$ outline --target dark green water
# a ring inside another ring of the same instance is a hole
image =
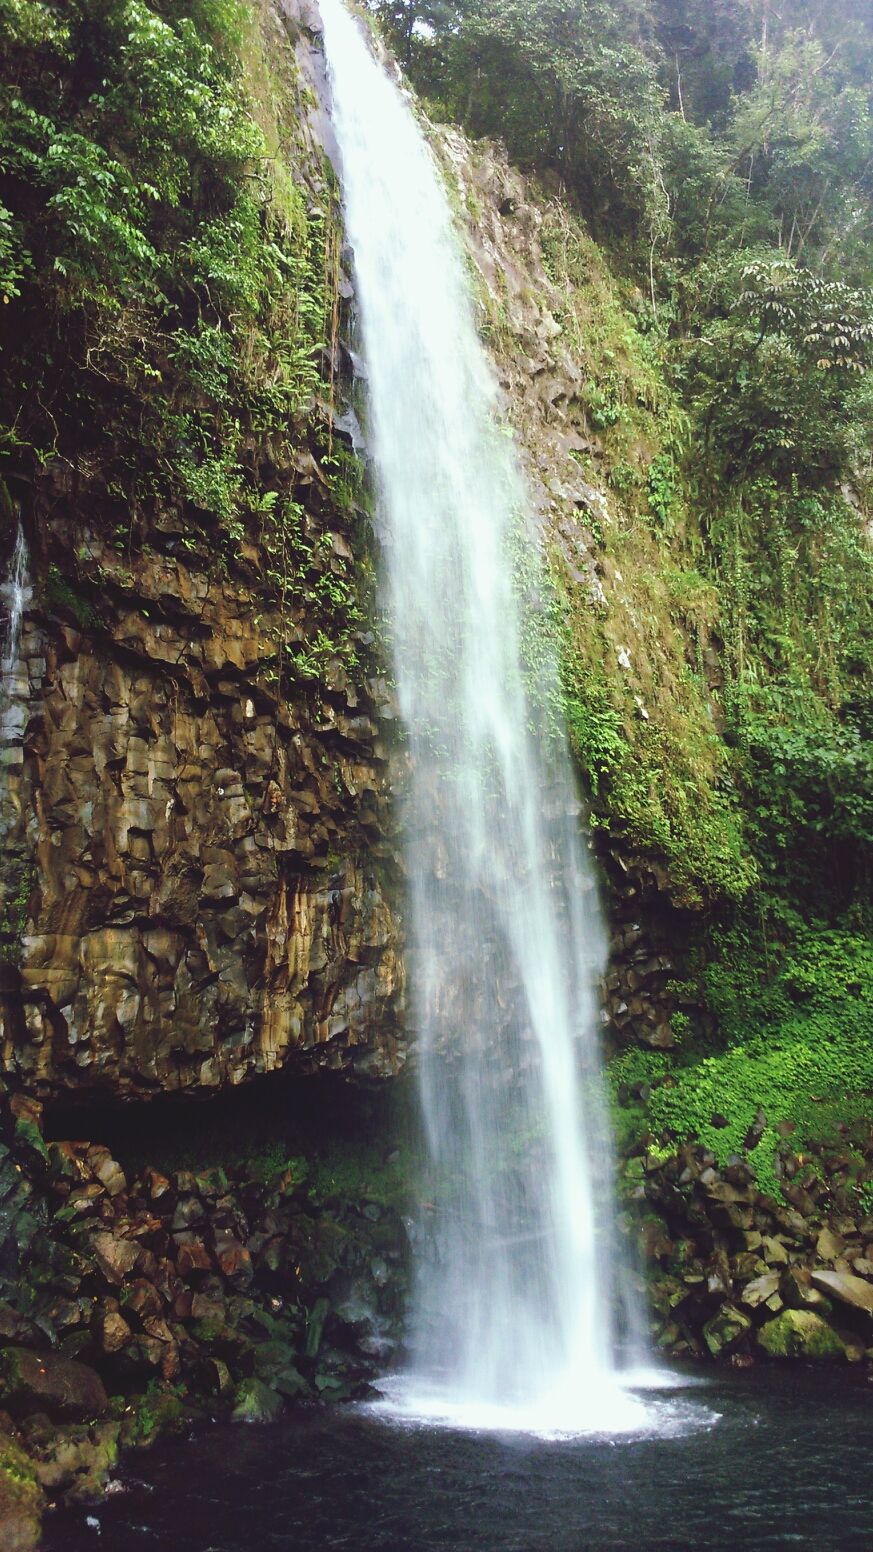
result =
[[[425,1429],[386,1421],[360,1409],[302,1409],[276,1426],[253,1428],[215,1426],[186,1443],[174,1442],[134,1461],[121,1478],[122,1488],[96,1509],[56,1516],[49,1529],[48,1552],[401,1552],[731,1552],[735,1549],[808,1548],[821,1552],[873,1548],[873,1388],[856,1371],[762,1368],[652,1399],[653,1431],[644,1437],[553,1441]]]

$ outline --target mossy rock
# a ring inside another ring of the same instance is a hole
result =
[[[820,1360],[840,1359],[845,1357],[845,1347],[840,1337],[818,1314],[808,1310],[786,1309],[775,1318],[764,1325],[757,1334],[757,1341],[767,1355],[774,1358],[799,1357]]]
[[[280,1396],[258,1379],[250,1378],[241,1382],[237,1389],[232,1417],[233,1421],[251,1423],[262,1423],[275,1420],[283,1410],[283,1403]]]
[[[53,1430],[35,1451],[35,1467],[41,1486],[53,1496],[63,1492],[66,1502],[90,1502],[103,1496],[109,1476],[117,1463],[120,1425],[117,1421],[91,1427],[76,1425]]]
[[[24,1416],[41,1411],[58,1421],[91,1421],[106,1414],[109,1403],[102,1381],[97,1373],[88,1366],[61,1354],[45,1352],[35,1353],[23,1347],[6,1347],[0,1357],[0,1403],[14,1416]]]
[[[725,1303],[706,1324],[703,1329],[703,1336],[709,1350],[713,1357],[718,1357],[734,1348],[751,1329],[751,1321],[748,1316],[731,1305]]]
[[[178,1432],[191,1421],[193,1407],[171,1387],[164,1388],[151,1387],[141,1396],[132,1398],[123,1418],[120,1439],[121,1448],[145,1449],[150,1447],[163,1435]]]
[[[0,1433],[0,1544],[5,1552],[30,1552],[39,1545],[42,1514],[45,1507],[45,1498],[37,1477],[34,1462],[11,1438]]]

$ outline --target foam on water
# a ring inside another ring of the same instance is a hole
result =
[[[647,1437],[669,1437],[716,1426],[722,1415],[699,1401],[677,1393],[700,1387],[702,1381],[648,1370],[644,1386],[631,1377],[592,1400],[587,1409],[579,1404],[579,1398],[570,1394],[543,1395],[529,1404],[502,1404],[472,1399],[467,1401],[435,1392],[430,1395],[407,1377],[383,1382],[383,1393],[379,1400],[366,1404],[367,1411],[385,1421],[401,1425],[501,1435],[521,1435],[547,1441],[602,1438],[611,1440]],[[656,1391],[655,1398],[638,1392]]]

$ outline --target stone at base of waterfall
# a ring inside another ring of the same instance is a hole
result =
[[[67,1503],[93,1503],[105,1494],[110,1474],[117,1463],[120,1426],[118,1422],[56,1426],[44,1415],[37,1415],[23,1423],[21,1434],[38,1481],[54,1502],[61,1494]]]
[[[780,1278],[778,1271],[768,1271],[755,1278],[746,1285],[741,1296],[744,1303],[751,1308],[756,1308],[760,1305],[768,1302],[778,1293]]]
[[[246,1379],[238,1386],[232,1416],[233,1422],[262,1423],[275,1420],[283,1410],[283,1401],[275,1391],[257,1379]]]
[[[55,1353],[35,1352],[20,1347],[6,1347],[0,1358],[0,1404],[15,1417],[24,1417],[36,1413],[44,1413],[54,1420],[89,1421],[105,1415],[109,1404],[105,1388],[98,1374],[86,1365]]]
[[[844,1357],[846,1353],[845,1343],[825,1320],[811,1310],[797,1309],[786,1309],[774,1319],[766,1323],[757,1334],[757,1341],[767,1355],[774,1358],[799,1357],[815,1359],[831,1359]]]
[[[811,1282],[827,1295],[847,1305],[873,1315],[873,1284],[858,1276],[846,1272],[814,1270],[811,1275]]]
[[[45,1497],[37,1479],[33,1463],[8,1435],[0,1431],[0,1544],[5,1552],[32,1552],[39,1546],[42,1514],[46,1504]]]
[[[747,1315],[730,1304],[724,1304],[703,1328],[703,1335],[710,1352],[715,1358],[732,1350],[751,1329],[752,1323]]]

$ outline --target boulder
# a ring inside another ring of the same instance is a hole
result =
[[[873,1285],[861,1277],[849,1273],[838,1271],[823,1270],[811,1272],[811,1281],[821,1292],[845,1304],[864,1311],[873,1316]]]
[[[723,1304],[703,1328],[703,1336],[709,1350],[714,1357],[718,1357],[734,1348],[751,1329],[751,1320],[745,1313],[728,1304]]]
[[[819,1234],[816,1243],[816,1252],[819,1258],[824,1261],[833,1262],[841,1256],[845,1248],[845,1243],[842,1237],[835,1233],[826,1225]]]
[[[779,1287],[780,1275],[777,1271],[768,1271],[748,1283],[743,1290],[741,1296],[743,1302],[751,1308],[755,1308],[771,1299],[777,1292]]]
[[[138,1246],[133,1241],[120,1238],[108,1232],[98,1232],[93,1235],[91,1243],[96,1260],[107,1280],[114,1285],[120,1285],[125,1277],[132,1271],[138,1255]]]
[[[95,1175],[112,1197],[127,1191],[127,1180],[119,1163],[113,1160],[107,1149],[90,1149],[88,1155],[88,1161]]]
[[[810,1308],[825,1316],[831,1312],[831,1303],[818,1288],[812,1286],[811,1276],[807,1268],[796,1266],[790,1268],[782,1277],[780,1288],[785,1303],[791,1308]]]
[[[37,1353],[21,1347],[7,1347],[0,1354],[0,1404],[13,1416],[23,1417],[36,1412],[44,1412],[54,1420],[88,1421],[104,1415],[108,1407],[108,1398],[100,1376],[87,1365],[55,1353]]]
[[[104,1315],[100,1324],[100,1343],[103,1352],[109,1355],[114,1354],[122,1350],[132,1340],[132,1330],[122,1315],[116,1311],[109,1311]]]
[[[276,1419],[283,1409],[283,1403],[281,1397],[261,1381],[255,1378],[242,1380],[236,1391],[232,1420],[240,1422],[255,1423],[268,1422]]]
[[[789,1258],[785,1246],[778,1238],[764,1235],[762,1239],[762,1254],[768,1265],[787,1265]]]
[[[757,1334],[757,1341],[767,1355],[774,1358],[799,1357],[814,1359],[831,1359],[845,1357],[844,1343],[823,1318],[813,1311],[804,1309],[786,1309],[762,1327]]]
[[[103,1496],[110,1474],[117,1462],[120,1425],[116,1422],[106,1422],[89,1427],[81,1424],[46,1431],[42,1439],[27,1440],[33,1454],[36,1473],[41,1486],[53,1497],[62,1492],[67,1502],[89,1503]]]

